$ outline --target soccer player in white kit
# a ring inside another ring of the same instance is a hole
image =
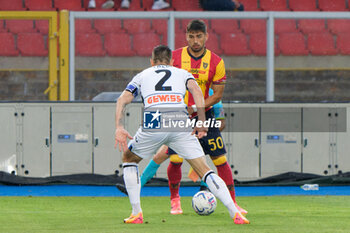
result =
[[[130,103],[139,93],[142,97],[145,109],[157,106],[161,114],[163,109],[172,108],[179,113],[186,111],[186,105],[183,100],[187,89],[193,95],[198,114],[198,122],[205,122],[204,99],[200,88],[192,75],[186,71],[172,66],[172,52],[167,46],[161,45],[154,48],[152,54],[151,63],[152,67],[146,69],[135,76],[118,99],[116,105],[116,117],[115,146],[119,145],[119,150],[123,150],[123,175],[126,188],[132,208],[132,212],[129,218],[124,219],[125,223],[139,224],[143,222],[143,216],[140,201],[140,193],[141,185],[139,177],[138,164],[142,159],[151,157],[162,145],[166,145],[174,149],[181,156],[186,159],[203,181],[206,182],[210,190],[216,197],[220,199],[227,208],[235,224],[248,224],[249,222],[237,209],[234,204],[224,181],[209,168],[204,157],[204,153],[197,138],[200,138],[206,135],[207,129],[199,124],[194,128],[192,132],[169,132],[151,131],[143,130],[141,126],[134,138],[123,128],[123,118],[126,105]],[[152,116],[155,118],[159,117],[158,111]],[[127,145],[127,138],[132,139]]]

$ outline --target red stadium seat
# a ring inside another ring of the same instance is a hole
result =
[[[104,49],[103,48],[103,44],[102,39],[100,34],[94,33],[77,33],[76,36],[75,44],[76,48],[76,55],[85,56],[104,56],[106,53]]]
[[[168,24],[168,20],[166,19],[152,19],[151,23],[152,29],[156,32],[160,34],[166,33],[167,32]],[[175,23],[175,30],[177,25],[178,28],[180,28],[180,25]]]
[[[6,20],[6,27],[10,32],[15,33],[22,33],[31,32],[35,32],[33,21],[34,20]]]
[[[75,22],[75,32],[78,33],[92,33],[96,32],[96,30],[92,28],[92,20],[88,19],[76,19]]]
[[[282,55],[291,55],[293,56],[298,55],[307,55],[308,51],[306,47],[306,42],[305,38],[303,34],[299,32],[286,32],[288,33],[283,33],[279,34],[278,43],[278,47]]]
[[[317,33],[312,33],[308,34],[307,44],[309,50],[312,55],[336,55],[337,53],[334,40],[333,35],[328,32],[319,32]]]
[[[260,9],[258,7],[258,1],[256,0],[242,0],[238,1],[241,2],[244,6],[244,10],[247,11],[259,11]]]
[[[0,20],[0,32],[8,32],[8,31],[5,27],[5,21],[4,20]]]
[[[85,10],[83,6],[82,5],[82,1],[80,0],[68,0],[70,1],[64,0],[54,0],[54,5],[58,10],[62,10],[79,11],[83,11]]]
[[[212,19],[211,22],[211,29],[215,32],[219,34],[226,33],[235,33],[240,32],[239,26],[238,24],[238,20],[234,19]]]
[[[285,0],[260,0],[260,8],[264,11],[289,11],[289,9],[287,7],[287,1]]]
[[[124,29],[131,34],[138,33],[151,32],[154,30],[151,30],[151,20],[147,19],[124,19],[123,22]]]
[[[158,33],[160,34],[167,33],[168,25],[168,20],[166,19],[152,19],[151,25],[152,23],[152,29]],[[186,31],[184,30],[182,30],[181,27],[181,21],[179,20],[175,20],[175,33],[182,33]]]
[[[350,32],[350,19],[328,19],[327,22],[328,28],[330,31],[331,32],[335,34],[343,33],[347,33]]]
[[[35,26],[35,27],[37,30],[39,32],[43,34],[48,34],[49,32],[49,21],[47,20],[36,20],[35,22],[34,20]]]
[[[156,31],[157,33],[161,35],[161,43],[163,44],[167,44],[167,28],[168,30],[167,20],[165,19],[152,19],[152,29]],[[184,32],[181,28],[181,25],[180,20],[176,20],[175,23],[175,34],[178,35],[184,34]]]
[[[340,54],[345,55],[350,55],[350,42],[349,44],[350,38],[350,32],[346,32],[348,33],[339,33],[337,39],[337,47],[339,50]]]
[[[220,44],[218,38],[218,36],[216,34],[212,33],[209,37],[206,43],[206,48],[207,48],[213,52],[219,55],[223,54],[222,53],[222,49],[220,48]]]
[[[348,9],[346,7],[346,0],[318,0],[320,10],[325,11],[347,11]]]
[[[2,32],[1,34],[0,32],[0,56],[16,56],[20,53],[16,50],[15,40],[14,35],[11,33]]]
[[[37,31],[43,34],[47,35],[49,32],[49,21],[47,20],[35,20],[34,23],[36,31]],[[59,18],[57,21],[57,30],[59,27]]]
[[[88,8],[88,6],[89,0],[84,0],[84,8],[89,11],[113,11],[120,5],[117,0],[114,0],[115,4],[113,8],[107,9],[103,9],[102,7],[103,3],[104,3],[108,0],[95,0],[96,6],[96,8]],[[136,2],[138,2],[137,0]]]
[[[302,0],[289,0],[289,6],[292,11],[319,11],[316,4],[316,0],[308,0],[310,1]]]
[[[175,25],[176,29],[179,29],[179,32],[185,33],[187,28],[187,25],[190,20],[181,19],[177,19],[175,22]],[[183,23],[182,21],[184,20],[187,21]]]
[[[276,19],[275,22],[275,33],[277,34],[287,32],[296,32],[298,31],[296,27],[296,20],[292,19]]]
[[[176,32],[186,32],[186,27],[184,28],[182,28],[182,20],[180,19],[176,19],[175,22],[175,28]]]
[[[175,48],[179,48],[184,47],[188,45],[186,38],[186,35],[183,33],[178,33],[180,34],[176,34],[175,37]]]
[[[25,0],[25,5],[29,10],[34,11],[52,11],[56,10],[53,6],[51,0],[50,1],[46,0]]]
[[[250,34],[249,44],[253,54],[259,56],[266,56],[266,48],[267,46],[266,41],[267,41],[266,37],[266,33],[254,33]],[[277,41],[275,37],[274,51],[275,55],[277,55],[279,54],[279,50],[277,45]]]
[[[146,33],[138,33],[133,35],[133,48],[137,55],[142,56],[151,56],[153,48],[158,45],[160,44],[160,38],[158,34],[150,32]]]
[[[4,10],[11,11],[19,11],[26,10],[26,9],[23,4],[23,1],[21,0],[0,0],[0,10],[6,11]]]
[[[298,27],[300,31],[306,34],[310,33],[319,32],[324,32],[326,31],[325,24],[325,20],[323,19],[302,19],[298,21]]]
[[[252,53],[251,52],[248,47],[248,43],[246,35],[242,33],[223,33],[221,36],[221,50],[222,48],[224,54],[227,55],[249,55]]]
[[[122,28],[121,20],[119,19],[95,19],[94,22],[94,26],[97,31],[98,32],[104,34],[109,33],[113,33],[124,32],[124,30]]]
[[[173,0],[172,3],[172,7],[177,11],[203,11],[203,10],[200,5],[198,0]]]
[[[17,37],[17,46],[22,56],[47,56],[48,54],[47,45],[46,47],[47,42],[44,39],[43,35],[39,33],[19,33]]]
[[[242,19],[244,20],[240,20],[240,27],[242,31],[249,34],[249,33],[262,32],[266,32],[266,20],[260,19]]]
[[[109,33],[105,35],[105,41],[104,45],[106,51],[109,56],[134,56],[135,54],[131,47],[131,38],[129,34],[125,33]]]

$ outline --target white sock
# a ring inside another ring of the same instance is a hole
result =
[[[212,171],[208,171],[203,177],[203,181],[207,184],[211,192],[225,205],[228,210],[230,214],[231,218],[233,218],[236,212],[239,212],[234,203],[231,197],[228,189],[224,181],[217,175]]]
[[[125,184],[128,194],[130,203],[132,207],[132,214],[135,215],[142,211],[140,203],[140,195],[141,185],[139,177],[138,164],[134,163],[123,163],[123,175]]]

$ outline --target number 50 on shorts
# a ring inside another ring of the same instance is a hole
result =
[[[209,146],[210,144],[210,149],[211,151],[215,151],[217,149],[222,149],[224,146],[223,140],[221,136],[218,136],[220,137],[209,139],[208,142]]]

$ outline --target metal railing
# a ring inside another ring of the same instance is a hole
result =
[[[75,100],[75,18],[86,19],[168,19],[168,45],[171,49],[175,49],[175,19],[192,19],[196,18],[201,19],[267,19],[267,33],[266,78],[266,102],[274,102],[274,38],[274,20],[277,19],[350,19],[350,12],[177,12],[173,11],[165,12],[72,12],[70,14],[70,55],[69,100]]]
[[[57,90],[58,86],[57,73],[57,38],[58,34],[57,25],[57,11],[0,11],[0,19],[11,20],[11,19],[30,20],[48,20],[49,24],[48,41],[49,75],[49,86],[44,92],[44,94],[48,94],[49,100],[53,101],[57,100]]]

